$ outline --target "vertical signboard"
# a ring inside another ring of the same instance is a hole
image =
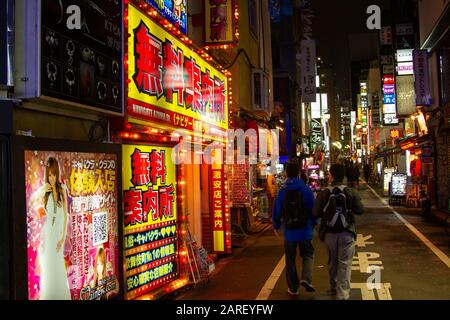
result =
[[[416,111],[415,97],[414,86],[414,80],[412,75],[407,76],[400,76],[396,77],[397,102],[397,114],[399,115],[408,116]]]
[[[187,35],[187,18],[188,14],[187,9],[187,0],[145,0],[146,4],[147,3],[157,10],[159,14],[165,18],[179,30],[184,34]]]
[[[400,122],[397,117],[396,104],[395,78],[393,74],[383,75],[383,103],[384,101],[383,108],[383,125],[396,125]]]
[[[52,0],[43,0],[41,7],[42,16],[41,21],[41,95],[67,101],[116,113],[122,113],[122,85],[123,81],[122,72],[123,59],[122,52],[122,21],[123,1],[99,1],[79,0],[74,7],[73,1],[65,0],[56,1]],[[66,15],[65,11],[78,13],[81,17]]]
[[[118,195],[118,161],[117,154],[62,152],[25,150],[25,177],[27,224],[28,297],[32,300],[102,300],[116,296],[119,292],[119,282]]]
[[[152,291],[179,278],[178,237],[178,223],[176,199],[176,178],[175,165],[171,160],[171,153],[172,149],[163,147],[123,145],[123,175],[124,237],[124,253],[125,297],[131,299]]]
[[[237,39],[235,33],[236,25],[234,15],[235,0],[204,0],[205,24],[204,33],[205,37],[204,41],[206,45],[222,45],[235,43]]]
[[[213,248],[214,252],[219,253],[224,253],[226,250],[225,242],[226,222],[225,216],[224,181],[224,170],[222,165],[212,164],[212,177],[211,200],[211,210],[213,217],[212,224],[213,236],[214,244]]]
[[[317,147],[321,145],[323,141],[322,134],[322,128],[321,119],[312,119],[311,128],[311,149],[313,150]]]
[[[14,24],[13,26],[14,18],[14,0],[0,0],[0,15],[2,18],[0,21],[0,85],[7,86],[13,86],[13,81],[14,51],[13,53],[14,45]]]
[[[416,106],[430,106],[432,102],[431,95],[429,73],[428,58],[428,54],[427,50],[414,50],[413,53],[414,77],[415,92],[416,98]]]
[[[393,44],[392,37],[392,27],[388,26],[384,26],[386,27],[382,27],[380,33],[380,44],[383,45],[391,45]]]
[[[315,40],[301,40],[301,58],[302,74],[301,78],[302,94],[302,101],[306,103],[316,102],[316,45]]]

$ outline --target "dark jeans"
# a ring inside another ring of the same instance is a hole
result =
[[[299,248],[300,255],[303,263],[301,280],[304,280],[311,284],[312,282],[313,261],[314,255],[314,248],[311,240],[307,241],[301,241],[295,242],[285,241],[286,270],[286,274],[287,282],[288,286],[291,291],[296,291],[299,287],[300,282],[298,276],[296,265],[297,248]]]

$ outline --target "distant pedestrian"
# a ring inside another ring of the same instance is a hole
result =
[[[347,182],[348,186],[353,187],[354,185],[354,167],[353,162],[349,162],[346,167],[345,169],[345,173],[347,178]]]
[[[271,222],[272,219],[273,203],[277,193],[277,188],[276,179],[274,175],[270,175],[267,177],[266,192],[267,190],[268,203],[268,207],[269,221]]]
[[[298,295],[300,284],[309,292],[316,291],[312,285],[312,277],[314,253],[314,248],[312,244],[313,230],[315,223],[312,211],[314,200],[314,195],[310,188],[305,185],[304,181],[298,178],[300,170],[298,164],[291,163],[287,165],[286,172],[288,177],[283,185],[280,189],[275,202],[272,218],[275,231],[278,235],[284,230],[284,243],[286,263],[286,276],[288,287],[288,293],[291,295]],[[296,265],[297,248],[299,248],[303,264],[301,280],[299,281]]]
[[[320,239],[325,242],[328,249],[329,261],[330,293],[336,296],[337,300],[347,300],[350,296],[350,287],[352,260],[355,252],[356,233],[355,222],[355,214],[359,215],[363,213],[364,209],[359,194],[352,188],[343,185],[343,181],[345,174],[345,167],[339,164],[335,164],[330,169],[330,178],[331,186],[318,194],[313,211],[315,217],[321,218],[321,224],[319,230]]]
[[[371,168],[369,164],[367,162],[364,166],[364,177],[366,182],[369,183],[369,180],[371,172]]]
[[[360,168],[358,164],[355,164],[353,170],[353,183],[354,181],[353,187],[355,188],[359,188],[360,172]]]

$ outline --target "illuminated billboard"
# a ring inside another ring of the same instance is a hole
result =
[[[143,0],[157,10],[159,14],[165,18],[184,34],[187,34],[187,0]]]
[[[151,146],[133,145],[123,145],[123,180],[124,234],[124,253],[125,295],[126,299],[132,299],[154,290],[179,278],[179,266],[178,223],[176,193],[176,168],[171,159],[172,148]]]
[[[118,274],[119,270],[118,209],[118,166],[116,154],[40,151],[26,150],[24,155],[25,163],[25,177],[27,224],[28,288],[28,299],[35,300],[102,300],[116,296],[119,292]]]
[[[129,4],[128,19],[128,75],[128,101],[127,112],[130,122],[158,122],[172,127],[185,129],[191,131],[202,128],[202,123],[207,123],[223,129],[228,129],[227,79],[225,75],[208,63],[200,56],[184,44],[177,38],[171,35],[141,11]]]

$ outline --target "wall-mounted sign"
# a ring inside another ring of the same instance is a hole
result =
[[[380,33],[380,44],[383,45],[392,45],[392,27],[388,26],[386,27],[382,27]]]
[[[41,43],[41,95],[69,101],[91,107],[95,107],[103,110],[122,113],[122,85],[123,81],[122,70],[123,61],[122,54],[122,1],[99,1],[81,0],[76,2],[81,10],[81,30],[70,27],[66,11],[74,1],[64,0],[59,1],[49,0],[43,0],[41,10],[42,14]]]
[[[409,62],[413,60],[413,50],[411,49],[403,49],[401,50],[397,50],[396,56],[397,58],[397,62]]]
[[[171,160],[171,148],[130,145],[123,145],[123,171],[124,241],[124,267],[126,299],[132,299],[152,291],[179,278],[179,239],[178,234],[179,229],[176,197],[176,177],[175,166]]]
[[[302,69],[301,77],[302,95],[302,99],[304,103],[318,102],[316,99],[316,91],[317,93],[316,84],[316,45],[315,40],[301,40],[301,63]]]
[[[395,94],[395,85],[393,84],[386,84],[384,85],[383,86],[383,93],[386,94]]]
[[[386,105],[394,105],[395,108],[395,104],[396,100],[395,94],[384,94],[384,98],[383,98],[385,106]]]
[[[129,84],[128,89],[128,102],[127,111],[131,122],[147,121],[152,122],[159,122],[169,126],[191,130],[202,128],[202,122],[210,124],[224,129],[228,129],[227,77],[206,62],[197,54],[159,26],[143,13],[133,6],[129,4],[129,25],[128,54],[129,58],[128,73]]]
[[[205,37],[204,41],[206,45],[218,45],[231,44],[237,41],[235,34],[236,25],[234,15],[235,0],[204,0],[205,24]]]
[[[416,111],[415,97],[414,86],[414,79],[412,75],[408,76],[400,76],[396,78],[397,107],[397,115],[403,115],[408,116]]]
[[[393,74],[386,74],[384,75],[383,76],[383,80],[382,78],[383,84],[395,84],[395,78]]]
[[[226,252],[225,236],[227,228],[226,224],[225,213],[225,189],[224,170],[222,165],[213,165],[212,172],[212,176],[211,193],[210,197],[211,201],[211,211],[213,219],[212,218],[213,242],[213,246],[214,252],[218,253],[222,253]]]
[[[410,62],[401,62],[397,64],[397,74],[400,75],[412,75],[414,72],[413,62],[412,61]]]
[[[413,55],[414,74],[414,78],[416,101],[416,106],[430,106],[432,102],[430,86],[429,72],[428,59],[428,54],[427,50],[414,50]]]
[[[399,124],[399,121],[396,115],[397,114],[384,114],[383,120],[383,124],[386,125],[395,125]]]
[[[396,112],[396,105],[394,104],[384,104],[383,107],[383,113],[388,113],[388,114],[390,113],[395,114]]]
[[[414,33],[414,27],[412,23],[404,23],[400,24],[397,24],[396,27],[396,34],[397,36],[406,35],[413,35]]]
[[[116,296],[119,292],[119,260],[118,217],[118,160],[116,154],[41,151],[26,150],[25,155],[25,180],[27,219],[28,297],[32,300],[93,300],[106,299]]]
[[[143,0],[157,10],[160,15],[161,15],[176,27],[184,34],[187,34],[187,14],[188,16],[187,10],[188,6],[187,5],[187,0]]]
[[[421,160],[422,158],[422,163],[427,164],[432,164],[433,162],[433,157],[434,151],[432,146],[423,146],[422,149]]]
[[[394,140],[398,139],[402,137],[402,133],[401,129],[391,129],[390,132],[390,136],[392,140]]]
[[[322,128],[321,119],[312,119],[311,128],[311,149],[314,150],[317,146],[322,144],[323,140],[322,133]]]

